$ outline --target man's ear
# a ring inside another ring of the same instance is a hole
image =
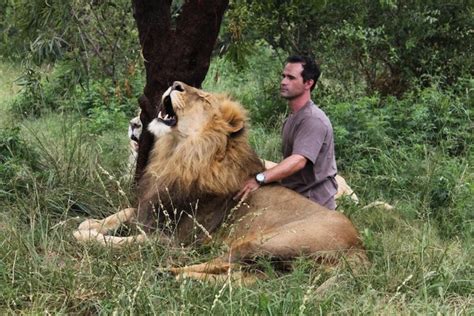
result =
[[[314,80],[312,79],[307,80],[305,83],[304,81],[305,86],[307,89],[311,89],[312,84],[313,86]]]

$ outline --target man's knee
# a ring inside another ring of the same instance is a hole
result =
[[[323,206],[331,210],[335,210],[336,209],[336,205],[334,197],[333,197],[327,201]]]

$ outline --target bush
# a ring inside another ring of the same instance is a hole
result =
[[[276,51],[284,51],[283,55],[312,52],[322,62],[324,70],[343,94],[348,95],[360,92],[359,88],[370,94],[394,95],[398,97],[420,85],[426,87],[439,81],[449,87],[457,86],[459,78],[472,76],[473,60],[471,56],[474,48],[473,33],[472,4],[467,1],[404,1],[284,1],[234,1],[224,21],[224,32],[222,47],[230,52],[229,57],[241,64],[242,54],[248,54],[253,43],[263,40]]]
[[[448,237],[463,235],[470,229],[472,218],[466,206],[473,204],[472,190],[469,186],[470,176],[465,173],[472,160],[471,145],[473,141],[472,107],[468,95],[457,94],[452,91],[442,91],[434,86],[411,93],[401,100],[376,96],[362,98],[356,101],[325,106],[325,111],[333,122],[338,170],[344,173],[352,175],[354,190],[368,201],[379,198],[416,201],[416,217],[434,220],[443,236]]]
[[[324,108],[334,125],[336,149],[342,167],[353,164],[351,162],[375,159],[378,152],[397,151],[408,147],[412,153],[423,154],[425,150],[438,150],[453,157],[469,155],[469,144],[473,142],[472,123],[471,116],[472,112],[468,96],[458,96],[449,91],[442,91],[435,88],[428,88],[412,94],[401,100],[392,97],[388,98],[382,98],[378,96],[366,97],[353,102],[347,102],[329,105]],[[371,151],[376,155],[367,155],[367,151]]]
[[[38,155],[26,141],[20,137],[20,127],[14,127],[12,128],[1,128],[0,130],[0,197],[7,197],[16,191],[25,191],[28,187],[28,172],[40,170],[41,167],[39,163]]]
[[[215,91],[224,91],[231,94],[245,106],[250,113],[252,119],[252,123],[272,127],[278,124],[282,116],[287,110],[286,102],[279,96],[279,79],[284,61],[274,60],[275,52],[267,46],[262,44],[255,47],[251,54],[247,56],[247,67],[240,67],[225,58],[216,58],[212,64],[205,81],[203,84],[204,89]]]
[[[88,119],[90,123],[90,133],[99,134],[120,122],[125,122],[130,118],[136,115],[138,107],[136,101],[143,88],[143,80],[141,73],[132,69],[127,77],[119,80],[114,84],[111,79],[100,79],[91,81],[85,86],[81,85],[74,77],[74,70],[69,68],[68,63],[60,63],[51,73],[45,73],[37,69],[30,68],[17,80],[23,89],[18,97],[11,103],[10,110],[15,117],[28,117],[37,118],[45,114],[53,112],[75,113]]]

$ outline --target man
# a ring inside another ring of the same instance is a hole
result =
[[[296,191],[321,205],[333,210],[336,206],[334,198],[337,191],[337,184],[335,177],[337,172],[334,149],[333,130],[330,121],[323,111],[316,106],[311,99],[311,92],[314,88],[320,75],[320,69],[313,59],[305,56],[292,56],[288,58],[283,71],[280,87],[280,95],[287,100],[291,112],[284,123],[282,132],[284,160],[272,167],[258,174],[253,178],[247,180],[241,190],[235,197],[245,199],[249,193],[268,183],[280,181],[283,186]]]

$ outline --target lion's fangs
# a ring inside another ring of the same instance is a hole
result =
[[[163,115],[161,111],[158,114],[158,120],[169,126],[174,126],[176,123],[176,117],[174,116],[169,116],[167,113],[163,118]]]

